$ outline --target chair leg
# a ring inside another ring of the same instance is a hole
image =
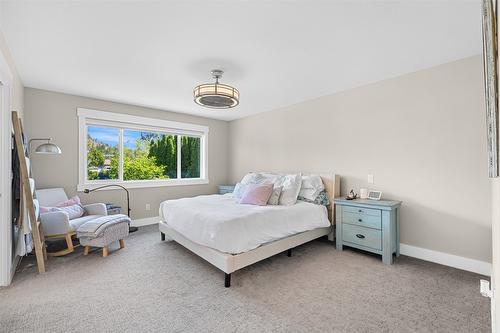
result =
[[[67,244],[67,248],[66,249],[55,252],[47,252],[48,257],[49,256],[56,257],[66,255],[70,253],[74,252],[74,248],[72,240],[72,234],[68,234],[70,233],[63,235],[62,235],[55,237],[51,237],[54,238],[65,238]]]
[[[72,252],[74,251],[74,248],[72,240],[72,235],[70,234],[66,234],[66,240],[68,248],[69,251]]]
[[[120,245],[120,249],[123,249],[125,246],[124,240],[122,239],[120,239],[119,242]]]
[[[161,232],[161,241],[165,241],[165,233]]]
[[[102,248],[104,249],[103,250],[102,255],[103,257],[107,257],[109,252],[108,249],[108,247],[106,246]]]
[[[88,255],[89,251],[89,246],[84,246],[83,256],[84,254],[84,256]]]

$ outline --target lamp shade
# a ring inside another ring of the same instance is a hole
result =
[[[35,153],[42,154],[61,154],[61,149],[56,145],[49,142],[40,145],[35,149]]]

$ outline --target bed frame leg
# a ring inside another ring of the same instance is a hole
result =
[[[288,249],[287,252],[287,256],[290,257],[292,256],[292,249]]]
[[[229,288],[231,284],[231,274],[229,274],[225,273],[225,284],[224,284],[226,288]]]
[[[161,241],[165,241],[165,233],[161,232]]]

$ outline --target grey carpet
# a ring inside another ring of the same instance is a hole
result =
[[[173,241],[161,242],[156,226],[150,226],[128,236],[125,249],[111,252],[110,257],[102,258],[96,250],[86,257],[81,256],[81,249],[66,257],[49,259],[47,274],[35,275],[34,259],[24,259],[11,286],[0,290],[0,332],[258,332],[490,332],[489,300],[479,295],[479,275],[474,274],[402,256],[391,266],[383,265],[379,257],[351,250],[339,252],[327,241],[315,241],[296,248],[291,259],[282,254],[233,273],[232,288],[223,288],[223,273]],[[119,248],[117,243],[111,250]]]

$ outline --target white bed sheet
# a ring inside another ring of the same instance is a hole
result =
[[[330,226],[326,207],[299,201],[295,205],[287,206],[261,206],[238,204],[232,194],[225,195],[209,195],[165,201],[160,204],[160,217],[169,226],[193,242],[227,253],[235,254],[249,251],[267,243],[302,232]]]

